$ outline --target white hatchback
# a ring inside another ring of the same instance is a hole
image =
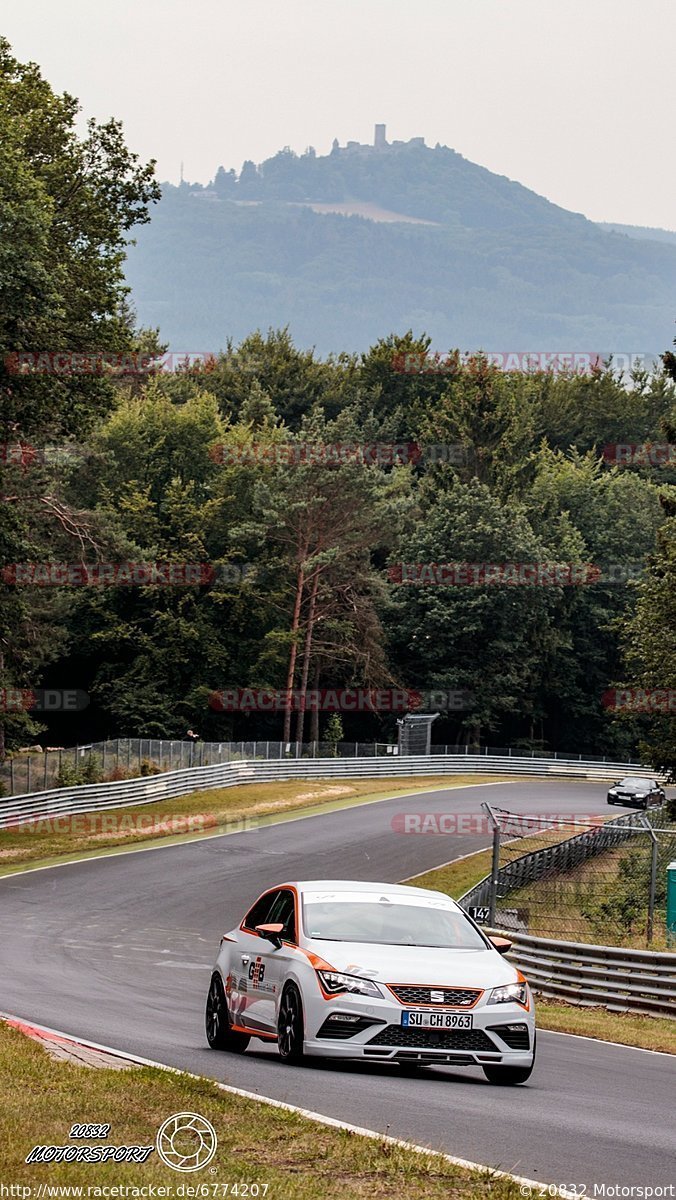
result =
[[[276,1043],[283,1061],[298,1064],[305,1055],[393,1062],[404,1068],[448,1064],[480,1066],[490,1083],[523,1084],[531,1074],[535,1056],[535,1020],[532,994],[523,974],[503,957],[511,944],[504,939],[490,939],[453,900],[443,893],[412,887],[354,881],[321,880],[280,884],[263,893],[237,927],[223,936],[207,999],[206,1032],[211,1048],[242,1053],[252,1037]]]

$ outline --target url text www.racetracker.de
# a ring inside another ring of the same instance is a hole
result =
[[[268,1183],[239,1181],[230,1183],[220,1182],[168,1185],[164,1184],[60,1185],[44,1183],[37,1186],[0,1182],[0,1200],[227,1200],[231,1197],[253,1199],[270,1196]],[[590,1185],[570,1183],[560,1184],[522,1184],[519,1190],[522,1196],[534,1198],[577,1197],[581,1200],[663,1200],[672,1200],[676,1195],[676,1184],[652,1185],[595,1184]]]
[[[36,1186],[0,1182],[0,1200],[228,1200],[233,1197],[239,1200],[255,1200],[268,1196],[272,1199],[268,1183],[237,1180],[233,1182],[220,1182],[170,1185],[164,1184],[60,1185],[44,1183]]]

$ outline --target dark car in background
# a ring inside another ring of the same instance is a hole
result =
[[[665,792],[655,779],[633,777],[629,777],[615,783],[609,790],[607,796],[607,804],[633,806],[646,809],[652,804],[661,804],[665,802]]]

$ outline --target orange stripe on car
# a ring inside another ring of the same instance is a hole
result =
[[[230,1027],[233,1032],[244,1034],[260,1038],[266,1040],[277,1041],[277,1035],[270,1033],[268,1033],[245,1026],[233,1023]]]

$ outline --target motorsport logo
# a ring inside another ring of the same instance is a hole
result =
[[[216,1152],[218,1141],[214,1127],[206,1118],[194,1112],[181,1112],[171,1116],[164,1121],[157,1133],[155,1143],[150,1145],[111,1145],[101,1144],[109,1137],[110,1124],[76,1124],[71,1126],[68,1145],[35,1145],[24,1160],[26,1164],[41,1163],[146,1163],[155,1150],[165,1165],[176,1171],[191,1172],[204,1168],[211,1162]],[[83,1144],[81,1139],[98,1140],[98,1144]]]
[[[217,1136],[213,1125],[205,1118],[198,1114],[190,1112],[182,1112],[171,1116],[161,1126],[156,1139],[156,1147],[159,1156],[168,1167],[181,1172],[191,1172],[204,1168],[213,1160],[217,1147]]]
[[[79,1123],[71,1126],[69,1134],[70,1144],[61,1146],[53,1145],[35,1145],[24,1160],[26,1164],[41,1163],[81,1163],[94,1164],[111,1162],[118,1163],[146,1163],[155,1149],[155,1145],[105,1145],[100,1142],[108,1138],[110,1131],[110,1124],[93,1124]],[[82,1144],[81,1139],[99,1140],[98,1144]]]

